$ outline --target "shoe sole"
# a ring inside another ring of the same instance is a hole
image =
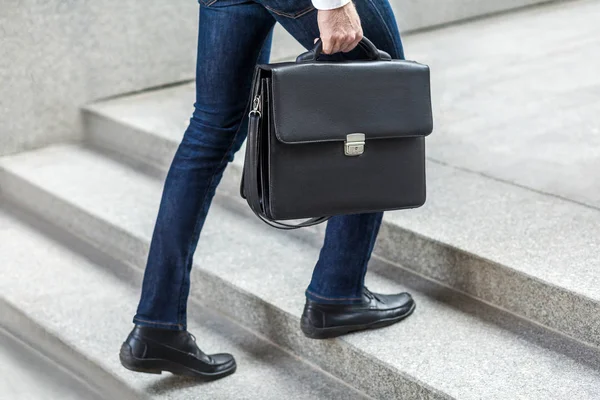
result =
[[[126,369],[137,372],[152,374],[162,374],[163,371],[170,372],[175,375],[192,377],[196,378],[200,378],[204,380],[214,380],[223,378],[234,373],[237,367],[235,363],[229,369],[215,373],[208,373],[196,370],[168,360],[162,359],[144,359],[136,358],[132,353],[131,347],[127,343],[123,343],[119,354],[120,362]]]
[[[301,329],[305,336],[312,339],[328,339],[359,331],[377,329],[389,326],[401,321],[411,315],[416,310],[416,303],[413,303],[412,307],[404,314],[397,317],[380,320],[372,323],[359,325],[353,325],[325,328],[316,328],[303,319],[301,321]]]

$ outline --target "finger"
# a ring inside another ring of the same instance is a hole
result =
[[[334,54],[340,52],[342,48],[343,41],[341,40],[342,38],[338,36],[334,36],[331,40],[332,41],[331,48],[331,53],[328,54]]]
[[[360,33],[356,35],[355,39],[352,43],[351,46],[351,50],[352,50],[357,47],[360,42],[361,41],[363,36],[361,31]]]
[[[344,40],[340,45],[340,51],[346,53],[350,51],[351,49],[349,40]]]
[[[354,49],[356,45],[356,35],[354,34],[348,34],[344,39],[344,41],[341,50],[342,51],[347,53]]]
[[[361,28],[356,35],[354,45],[354,47],[358,46],[359,42],[360,43],[364,36],[363,31]]]
[[[325,37],[327,38],[321,38],[322,42],[323,42],[322,51],[325,54],[333,54],[334,46],[333,38],[329,37]]]

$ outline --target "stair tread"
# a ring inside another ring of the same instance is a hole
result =
[[[367,397],[261,339],[216,313],[197,308],[191,313],[189,330],[194,333],[202,349],[211,352],[233,352],[238,362],[238,371],[226,379],[196,385],[193,380],[180,379],[169,375],[150,375],[131,372],[119,365],[118,352],[121,344],[132,326],[131,319],[137,304],[139,291],[84,257],[72,251],[4,212],[0,210],[0,241],[2,248],[0,255],[0,292],[2,297],[15,305],[42,326],[137,390],[158,399],[196,399],[200,397],[215,399],[362,399]],[[44,282],[33,287],[31,282]]]
[[[574,345],[570,341],[536,329],[532,325],[502,314],[492,317],[485,316],[495,312],[475,301],[438,287],[422,283],[399,269],[394,275],[379,273],[377,268],[366,277],[372,290],[387,292],[411,290],[418,304],[417,312],[404,322],[382,330],[352,335],[340,339],[377,361],[394,367],[397,371],[446,394],[464,399],[551,398],[596,398],[600,394],[599,375],[595,355],[591,356],[591,349]],[[161,192],[161,182],[87,149],[71,145],[62,145],[3,159],[1,167],[49,193],[144,242],[146,246],[137,250],[140,258],[144,256],[151,233]],[[303,303],[303,293],[319,250],[296,238],[270,229],[254,221],[240,217],[216,204],[211,210],[196,256],[195,267],[216,275],[232,286],[254,295],[294,316],[299,316]],[[121,308],[115,310],[115,318],[121,318],[124,326],[133,312],[135,297],[117,302]],[[130,307],[129,312],[123,312],[123,304]],[[218,341],[211,347],[218,348]]]
[[[589,57],[600,51],[600,28],[596,22],[600,11],[600,3],[594,0],[559,1],[517,12],[448,27],[442,30],[424,32],[407,38],[407,55],[431,65],[435,124],[435,133],[428,139],[427,150],[429,158],[581,203],[600,209],[600,185],[594,172],[600,170],[600,117],[597,111],[600,104],[598,88],[600,84],[600,57]]]
[[[12,400],[44,400],[50,398],[54,399],[75,400],[85,399],[90,400],[100,400],[102,399],[74,377],[60,369],[53,363],[28,346],[16,339],[0,328],[0,368],[0,391],[3,395]]]

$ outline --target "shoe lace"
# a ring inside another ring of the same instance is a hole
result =
[[[381,301],[381,300],[376,294],[372,292],[365,286],[363,289],[363,293],[370,299],[376,299],[377,301]]]
[[[213,362],[213,358],[209,355],[206,354],[199,348],[196,346],[195,351],[188,353],[195,357],[199,359],[205,359],[212,363]],[[186,331],[189,338],[190,337],[194,342],[195,343],[197,343],[197,340],[195,336],[189,332]]]

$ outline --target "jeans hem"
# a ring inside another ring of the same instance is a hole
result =
[[[154,321],[150,321],[138,318],[139,317],[133,317],[133,323],[138,326],[153,328],[180,331],[185,331],[186,327],[185,325],[166,322]]]
[[[348,304],[356,304],[362,302],[362,297],[342,297],[324,296],[314,293],[308,289],[304,292],[307,299],[317,303],[324,304],[341,304],[339,305]]]

